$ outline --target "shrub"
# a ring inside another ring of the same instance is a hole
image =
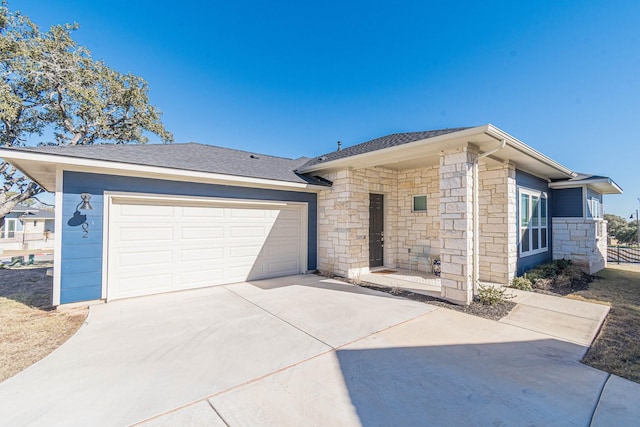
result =
[[[532,289],[532,282],[529,278],[528,279],[526,273],[525,275],[520,277],[516,277],[512,280],[511,287],[517,289],[525,291],[531,291]]]
[[[572,266],[572,264],[573,264],[571,260],[567,260],[563,258],[564,259],[555,260],[554,262],[556,266],[559,271],[562,271]]]
[[[508,299],[514,298],[514,295],[506,293],[506,288],[499,287],[487,286],[479,285],[478,292],[478,301],[485,305],[494,305],[506,303]]]
[[[554,282],[559,275],[569,275],[564,272],[568,269],[573,274],[576,268],[573,264],[571,260],[560,259],[537,266],[526,273],[527,277],[531,282],[534,287],[546,288],[549,282]]]
[[[581,269],[570,260],[560,259],[537,266],[526,273],[526,278],[530,280],[532,288],[540,290],[563,294],[566,294],[574,290],[585,289],[590,281],[591,277],[583,273]],[[520,289],[518,284],[512,284],[512,287]]]

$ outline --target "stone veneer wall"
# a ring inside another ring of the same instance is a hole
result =
[[[557,217],[552,219],[553,229],[553,259],[567,259],[572,261],[586,272],[591,275],[607,266],[607,222],[600,219],[566,218]]]
[[[488,168],[485,164],[479,164],[479,256],[480,264],[479,277],[481,281],[485,281],[502,284],[508,284],[515,277],[517,270],[517,220],[516,205],[517,201],[516,188],[516,174],[515,165],[511,164]]]
[[[347,169],[323,175],[324,178],[333,182],[331,189],[321,191],[318,196],[318,229],[319,233],[318,250],[318,267],[320,271],[352,278],[369,271],[369,193],[384,194],[385,237],[384,260],[385,265],[394,266],[397,244],[393,236],[397,235],[395,228],[397,221],[397,171],[381,168],[370,168],[357,170]]]
[[[440,256],[440,187],[439,166],[429,167],[398,172],[398,199],[397,232],[397,267],[409,269],[410,249],[418,247],[430,247],[430,256]],[[412,212],[413,200],[414,195],[427,195],[427,212]],[[426,263],[418,263],[417,268],[422,271],[426,270]],[[416,263],[411,267],[416,268]]]

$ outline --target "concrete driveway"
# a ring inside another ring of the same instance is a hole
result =
[[[268,280],[120,301],[92,307],[86,325],[62,347],[36,365],[0,384],[0,425],[126,425],[140,423],[146,426],[202,425],[222,426],[299,425],[313,426],[454,425],[622,425],[640,416],[640,386],[578,363],[586,347],[514,325],[490,321],[311,275]]]

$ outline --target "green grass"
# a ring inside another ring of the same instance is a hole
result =
[[[602,302],[608,302],[611,306],[611,310],[599,335],[583,360],[585,364],[640,383],[640,266],[618,266],[613,264],[608,268],[599,272],[596,279],[590,284],[588,289],[575,292],[572,296]]]

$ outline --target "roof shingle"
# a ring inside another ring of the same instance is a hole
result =
[[[331,152],[311,159],[301,166],[302,169],[331,161],[354,156],[392,147],[438,136],[469,129],[471,127],[460,127],[456,128],[404,133],[395,133],[342,149],[342,150]]]
[[[326,186],[327,183],[310,176],[299,174],[294,171],[307,162],[308,158],[291,159],[196,143],[185,143],[181,144],[132,144],[120,145],[108,144],[81,146],[49,146],[20,148],[16,149],[52,155],[123,163],[220,174]]]

